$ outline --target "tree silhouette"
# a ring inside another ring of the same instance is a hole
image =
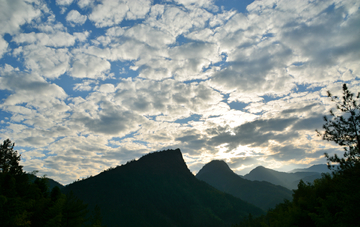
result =
[[[63,194],[58,187],[54,187],[50,193],[49,191],[47,178],[36,178],[33,183],[29,178],[30,175],[25,172],[19,164],[20,156],[14,149],[14,144],[7,138],[0,147],[0,227],[24,226],[33,227],[41,226],[48,227],[74,227],[86,224],[87,205],[83,203],[80,199],[71,194],[67,195]],[[98,218],[97,226],[101,226],[101,219]]]
[[[13,143],[8,139],[6,139],[0,147],[0,172],[4,173],[9,173],[15,175],[21,174],[23,173],[22,168],[23,167],[19,165],[20,157],[22,155],[18,155],[16,151],[13,150],[15,143]]]
[[[323,126],[326,132],[322,133],[316,130],[319,136],[322,136],[323,140],[333,141],[339,145],[344,147],[345,152],[344,153],[343,158],[341,158],[336,154],[331,156],[327,153],[325,153],[329,166],[329,168],[334,167],[329,164],[332,163],[339,163],[341,170],[347,169],[352,167],[359,162],[360,154],[359,150],[360,144],[360,104],[357,102],[360,96],[360,91],[356,96],[350,92],[346,84],[343,84],[343,95],[341,100],[338,96],[333,96],[328,90],[328,97],[330,97],[333,102],[336,102],[336,106],[339,111],[341,111],[341,115],[335,114],[332,110],[330,111],[331,119],[328,119],[328,117],[324,116],[325,123]]]

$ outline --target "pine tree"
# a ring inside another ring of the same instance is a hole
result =
[[[22,166],[20,164],[19,166],[20,156],[22,155],[18,155],[17,151],[14,151],[14,147],[15,143],[13,143],[8,139],[6,139],[0,147],[0,172],[4,173],[9,173],[13,175],[23,174]]]
[[[351,168],[360,161],[360,154],[359,150],[360,146],[360,104],[358,104],[358,100],[360,96],[360,91],[356,96],[350,92],[346,84],[343,84],[343,96],[341,100],[337,96],[333,96],[328,90],[328,97],[330,97],[333,102],[336,102],[336,107],[342,113],[339,115],[335,114],[332,110],[330,111],[331,119],[328,119],[328,117],[324,116],[325,123],[323,126],[326,132],[322,133],[316,130],[319,136],[322,136],[323,139],[329,141],[333,141],[339,145],[344,147],[345,152],[344,153],[343,158],[341,158],[336,154],[332,156],[326,153],[325,154],[328,161],[329,167],[335,167],[330,165],[330,163],[340,163],[340,170],[343,170]]]

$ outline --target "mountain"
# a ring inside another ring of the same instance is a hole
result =
[[[103,172],[96,176],[67,185],[62,191],[66,193],[72,192],[79,198],[89,205],[90,211],[96,204],[100,207],[103,218],[103,224],[108,227],[117,226],[228,226],[239,221],[243,217],[250,213],[254,216],[264,214],[261,209],[252,205],[233,196],[219,191],[204,182],[197,179],[185,165],[180,149],[150,153],[136,161],[134,160],[124,165]]]
[[[281,186],[275,185],[268,182],[253,181],[245,179],[234,173],[224,161],[214,160],[207,164],[200,170],[196,176],[199,179],[211,185],[221,191],[228,193],[232,195],[255,205],[265,210],[275,207],[275,205],[282,202],[286,199],[291,200],[292,196],[292,192],[288,189]]]
[[[59,189],[62,189],[64,186],[58,182],[50,178],[45,177],[46,180],[48,185],[49,191],[51,191],[55,186],[59,187]],[[29,180],[32,182],[33,182],[37,179],[35,178],[40,178],[32,174],[28,174]]]
[[[327,165],[325,164],[318,164],[307,168],[297,169],[293,169],[295,170],[290,171],[290,173],[301,172],[312,172],[325,173],[329,173],[332,171],[330,170],[329,170]]]
[[[285,187],[289,189],[296,189],[298,184],[302,178],[304,182],[311,182],[311,183],[316,179],[321,177],[321,173],[317,172],[303,172],[289,173],[281,172],[269,169],[266,168],[262,166],[259,166],[254,169],[244,176],[244,179],[246,179],[254,181],[266,181],[276,185],[279,185]]]

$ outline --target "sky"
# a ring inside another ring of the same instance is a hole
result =
[[[360,2],[356,0],[265,0],[259,1],[243,0],[6,0],[0,0],[0,140],[10,139],[21,156],[21,163],[26,171],[39,170],[38,176],[44,175],[66,184],[138,158],[150,152],[179,147],[190,170],[195,174],[207,163],[214,159],[225,160],[236,173],[243,175],[259,165],[283,171],[326,163],[323,152],[342,154],[342,148],[317,136],[315,129],[322,129],[323,118],[334,105],[327,96],[327,91],[341,95],[342,84],[347,83],[350,90],[357,93],[360,89]]]

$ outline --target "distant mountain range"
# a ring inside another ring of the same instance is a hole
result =
[[[292,191],[286,188],[264,181],[253,181],[245,179],[234,173],[224,161],[214,160],[207,164],[200,170],[195,177],[211,185],[221,191],[228,193],[232,195],[255,205],[265,210],[275,207],[275,205],[282,202],[286,199],[291,200],[292,196]]]
[[[255,181],[266,181],[276,185],[280,185],[289,189],[296,189],[298,184],[301,180],[312,183],[316,179],[321,177],[321,172],[327,170],[321,165],[317,165],[306,169],[302,169],[294,170],[289,173],[277,171],[260,166],[257,167],[244,176],[244,179]]]
[[[44,178],[46,179],[48,186],[50,192],[55,186],[59,187],[59,189],[62,189],[64,186],[58,182],[50,178],[46,177]],[[31,174],[28,174],[29,178],[30,181],[33,182],[37,179],[35,178],[41,178]]]
[[[239,221],[250,213],[255,216],[263,214],[263,210],[236,197],[222,192],[199,180],[190,172],[184,161],[180,149],[152,153],[144,156],[136,161],[132,161],[124,165],[103,172],[96,176],[70,184],[63,188],[63,192],[67,193],[71,191],[78,197],[88,204],[91,210],[96,204],[100,207],[103,218],[103,224],[108,227],[117,226],[228,226]]]
[[[330,173],[331,171],[326,164],[318,164],[307,168],[293,169],[295,170],[290,171],[290,173],[301,172],[311,172],[326,173]]]
[[[316,179],[321,177],[321,173],[331,172],[325,164],[315,165],[308,168],[296,169],[289,172],[281,172],[259,166],[244,176],[240,176],[234,173],[224,161],[214,160],[204,166],[195,177],[185,165],[180,149],[150,153],[135,161],[131,161],[124,165],[109,169],[96,176],[65,186],[47,177],[50,190],[57,185],[65,193],[72,192],[90,206],[90,210],[97,205],[101,208],[104,224],[109,227],[122,225],[127,226],[226,226],[238,222],[241,218],[249,214],[258,215],[286,199],[292,200],[292,189],[296,189],[299,181],[312,182]],[[34,181],[36,176],[31,175],[29,180]]]

